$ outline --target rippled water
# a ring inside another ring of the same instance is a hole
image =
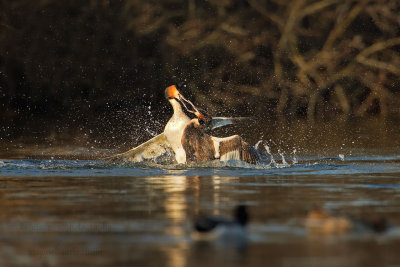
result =
[[[214,164],[195,166],[138,165],[126,163],[113,164],[92,160],[65,160],[43,159],[0,160],[0,217],[0,266],[74,266],[78,265],[139,266],[328,266],[395,266],[400,264],[399,248],[400,244],[400,153],[363,153],[357,156],[340,155],[328,158],[298,156],[295,165],[289,157],[286,166],[277,160],[278,165],[251,166],[232,163],[223,166]],[[251,219],[247,231],[247,246],[241,249],[219,242],[200,242],[192,240],[191,232],[193,220],[201,214],[216,214],[230,216],[235,205],[241,203],[248,204]],[[387,232],[380,234],[365,231],[340,234],[322,234],[309,232],[304,225],[307,212],[317,208],[358,218],[378,215],[386,218],[390,226]]]

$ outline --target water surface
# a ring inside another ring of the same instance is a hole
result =
[[[358,154],[353,151],[352,155],[339,155],[331,157],[306,156],[298,157],[296,163],[288,156],[286,165],[276,156],[277,165],[250,166],[238,164],[189,166],[166,166],[151,164],[108,163],[96,160],[28,159],[0,159],[1,204],[0,243],[0,266],[74,266],[78,265],[121,266],[265,266],[395,266],[400,264],[398,253],[400,242],[400,155],[394,152],[382,154],[364,151]],[[251,218],[248,228],[247,245],[240,249],[228,244],[213,242],[198,242],[191,239],[192,221],[201,214],[216,214],[230,216],[235,205],[240,203],[248,204]],[[353,217],[384,216],[392,226],[383,234],[368,232],[349,232],[344,234],[330,235],[311,233],[303,226],[307,212],[317,207]]]

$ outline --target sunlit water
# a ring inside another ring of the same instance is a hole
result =
[[[344,153],[330,158],[310,157],[282,157],[278,154],[273,161],[260,166],[243,165],[232,162],[224,165],[214,163],[190,166],[165,166],[152,164],[108,163],[102,161],[37,159],[13,160],[0,159],[0,215],[0,266],[75,266],[79,265],[136,266],[372,266],[395,266],[400,264],[399,248],[400,244],[400,155],[395,153],[384,155],[370,153],[359,156],[348,156]],[[192,221],[201,214],[217,214],[230,216],[233,208],[240,203],[248,204],[251,218],[247,231],[247,246],[239,248],[219,242],[199,242],[191,239]],[[386,233],[353,232],[337,235],[309,233],[303,224],[308,210],[319,208],[355,217],[374,215],[385,216],[391,226]]]

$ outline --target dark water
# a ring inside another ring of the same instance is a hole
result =
[[[257,167],[236,165],[172,166],[122,164],[108,164],[100,161],[39,159],[35,160],[0,160],[0,266],[175,266],[400,266],[400,155],[396,151],[382,154],[362,151],[359,155],[353,151],[352,156],[340,155],[328,158],[307,156],[297,157],[297,163],[293,163],[293,158],[286,158],[287,165],[277,158],[278,165]],[[247,246],[239,248],[222,242],[198,242],[191,238],[192,221],[201,214],[211,214],[230,215],[234,206],[240,203],[248,204],[251,219],[247,232]],[[386,218],[390,226],[387,232],[380,234],[367,231],[352,231],[340,234],[323,234],[309,232],[304,224],[307,212],[315,208],[319,208],[355,217],[382,216]]]

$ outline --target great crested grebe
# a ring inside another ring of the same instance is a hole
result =
[[[186,152],[181,142],[183,134],[186,128],[190,121],[190,119],[185,113],[182,108],[183,96],[179,92],[176,86],[168,86],[165,91],[165,95],[167,99],[173,107],[173,115],[167,123],[165,127],[163,132],[172,148],[175,154],[175,158],[178,163],[186,163]]]
[[[179,91],[175,85],[171,85],[165,89],[165,96],[173,108],[173,114],[167,123],[163,132],[144,143],[126,152],[109,157],[108,159],[122,159],[126,161],[136,162],[140,162],[144,160],[154,160],[165,155],[174,154],[174,161],[179,164],[217,160],[223,161],[234,160],[240,160],[248,163],[255,164],[260,161],[260,152],[246,142],[238,135],[222,138],[211,136],[204,131],[205,127],[218,124],[221,126],[231,124],[236,118],[223,117],[211,118],[203,111],[199,109],[190,101],[185,98]],[[184,111],[196,117],[191,119]],[[237,118],[240,120],[244,118]]]
[[[165,93],[168,100],[171,104],[175,113],[168,122],[165,128],[164,133],[171,146],[175,153],[177,163],[203,162],[217,159],[221,161],[234,160],[240,160],[248,163],[255,164],[260,160],[258,153],[255,148],[250,145],[246,142],[238,135],[222,138],[211,136],[204,132],[204,126],[211,120],[205,112],[200,110],[182,95],[174,85],[166,89]],[[184,112],[183,108],[197,117],[191,120]]]

